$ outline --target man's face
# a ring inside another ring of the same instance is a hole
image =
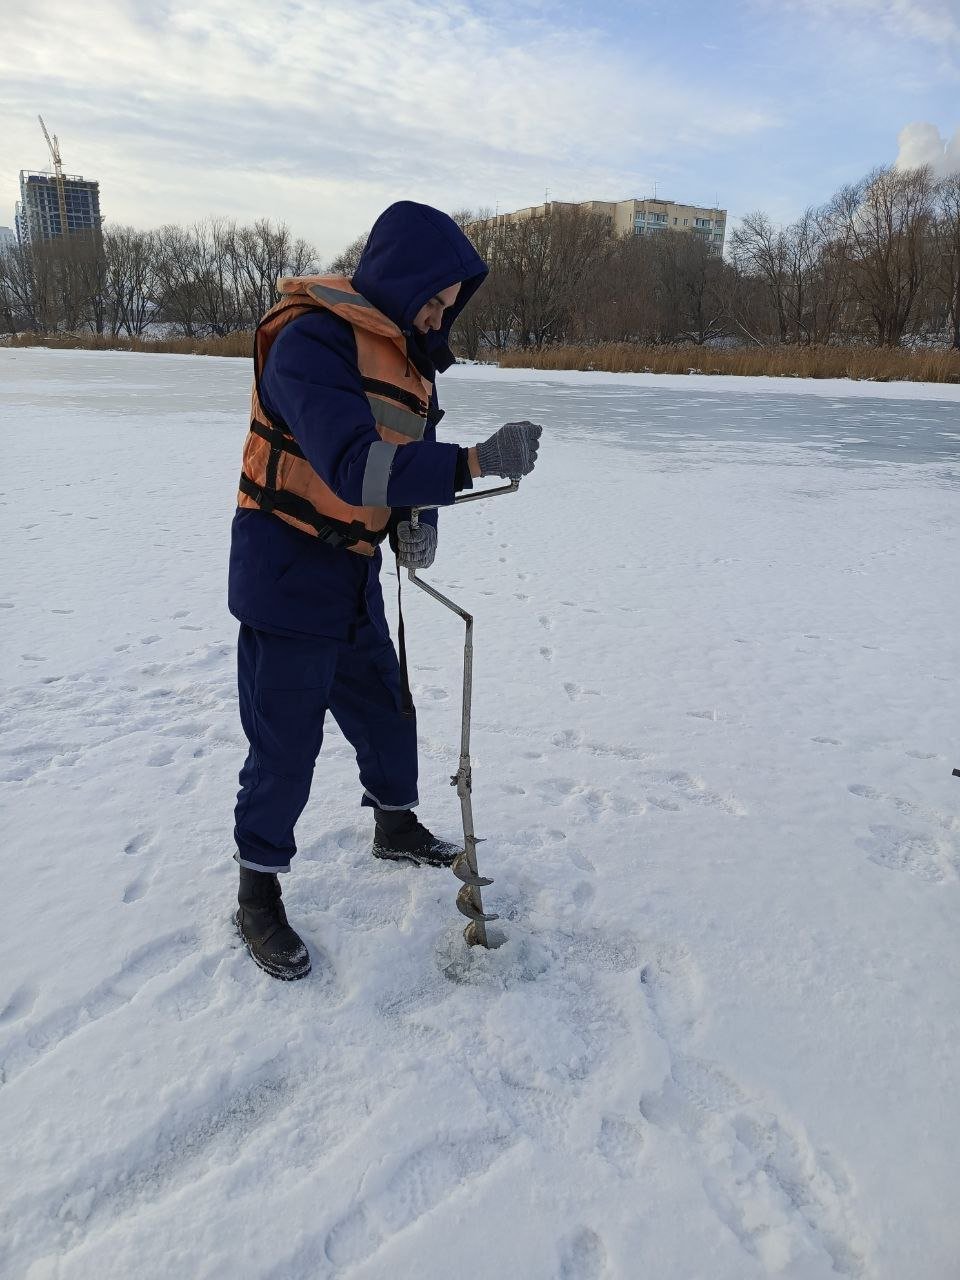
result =
[[[416,331],[423,334],[440,329],[442,321],[444,310],[453,304],[459,293],[461,285],[457,283],[442,290],[435,295],[418,311],[413,321],[413,326]]]

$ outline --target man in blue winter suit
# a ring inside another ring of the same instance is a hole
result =
[[[540,428],[529,423],[510,423],[470,450],[435,440],[439,411],[434,379],[454,362],[447,343],[451,326],[487,275],[487,266],[450,217],[425,205],[401,201],[377,219],[353,278],[312,277],[282,282],[290,297],[267,314],[258,331],[253,421],[245,450],[240,502],[231,533],[229,608],[239,621],[238,676],[241,720],[249,743],[235,814],[236,858],[241,867],[236,924],[255,962],[276,978],[301,978],[310,971],[309,952],[286,920],[277,873],[288,871],[296,850],[294,827],[307,801],[328,709],[356,751],[364,805],[375,810],[374,857],[447,867],[459,850],[418,822],[416,719],[403,698],[399,663],[387,628],[379,579],[381,538],[389,531],[401,567],[429,567],[436,551],[436,512],[424,512],[416,528],[408,521],[411,506],[449,503],[479,475],[510,477],[528,474],[535,465]]]

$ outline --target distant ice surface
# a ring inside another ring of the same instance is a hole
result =
[[[475,808],[490,908],[503,914],[508,944],[486,955],[464,948],[450,875],[373,864],[351,752],[331,722],[284,897],[315,958],[312,978],[288,987],[258,972],[232,936],[232,804],[244,749],[235,708],[234,623],[225,610],[226,546],[247,411],[247,361],[1,350],[0,642],[6,684],[0,742],[4,929],[0,930],[0,1275],[35,1280],[105,1277],[286,1280],[485,1275],[511,1280],[945,1279],[957,1273],[960,830],[958,651],[960,396],[958,388],[502,372],[465,366],[444,380],[444,436],[470,443],[511,418],[544,423],[541,465],[517,495],[443,514],[434,582],[476,613]],[[404,598],[422,743],[422,817],[445,836],[458,831],[454,791],[462,630],[445,610],[410,591]]]

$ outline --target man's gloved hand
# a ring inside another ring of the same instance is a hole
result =
[[[434,561],[437,544],[437,530],[432,524],[420,523],[414,528],[409,521],[402,521],[397,527],[397,560],[401,567],[414,569],[429,568]]]
[[[507,423],[485,441],[475,446],[481,476],[497,476],[507,479],[512,479],[527,475],[533,470],[537,456],[539,439],[542,431],[541,427],[528,421]]]

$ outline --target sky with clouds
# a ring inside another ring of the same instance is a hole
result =
[[[931,162],[943,172],[960,167],[960,0],[559,0],[150,0],[0,0],[0,223],[12,224],[19,169],[43,169],[50,162],[36,114],[59,136],[65,169],[100,181],[102,211],[109,222],[147,227],[219,216],[283,220],[330,258],[397,197],[423,200],[445,208],[515,208],[544,199],[619,199],[652,194],[728,208],[732,219],[758,208],[785,222],[879,164]]]

